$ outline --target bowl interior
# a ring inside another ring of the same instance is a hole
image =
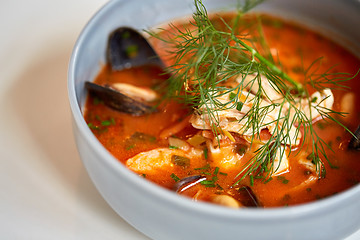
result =
[[[87,93],[84,88],[84,82],[93,80],[105,62],[105,52],[108,36],[111,31],[120,26],[128,26],[140,30],[150,28],[191,14],[193,10],[193,0],[178,1],[160,0],[147,1],[135,0],[131,1],[121,0],[115,0],[108,3],[91,19],[82,32],[76,44],[70,61],[68,86],[70,103],[74,119],[74,124],[82,135],[89,140],[92,147],[101,152],[103,159],[98,159],[111,167],[116,174],[121,174],[127,178],[137,187],[142,189],[144,193],[166,201],[171,201],[177,206],[202,214],[212,214],[223,217],[252,219],[257,220],[262,219],[269,220],[287,216],[289,218],[311,212],[315,214],[325,209],[342,206],[346,202],[351,202],[360,196],[360,185],[342,193],[327,199],[313,203],[292,207],[288,209],[254,210],[247,210],[235,213],[219,207],[201,203],[194,203],[189,200],[178,197],[164,189],[135,176],[108,153],[96,139],[88,128],[82,116],[83,109]],[[319,0],[315,1],[311,0],[270,0],[257,7],[255,11],[265,12],[298,22],[316,29],[335,40],[350,50],[356,55],[360,57],[360,31],[355,31],[353,24],[360,22],[360,3],[356,1]],[[210,12],[219,9],[226,11],[234,8],[237,4],[237,0],[206,0],[205,4]],[[106,199],[116,210],[110,200]]]

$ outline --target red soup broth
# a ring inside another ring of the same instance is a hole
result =
[[[297,162],[298,158],[305,157],[299,154],[289,158],[289,172],[273,177],[271,181],[252,181],[248,178],[244,179],[242,184],[249,186],[263,207],[285,206],[299,204],[317,200],[336,194],[358,184],[360,177],[360,154],[356,151],[346,149],[351,136],[343,127],[325,120],[321,120],[314,124],[314,128],[321,138],[332,147],[333,151],[327,151],[331,165],[323,159],[326,171],[326,176],[310,184],[306,184],[307,170]],[[95,135],[104,147],[116,158],[125,165],[128,159],[142,152],[158,148],[169,148],[169,141],[161,135],[175,125],[183,126],[182,130],[176,133],[176,138],[187,139],[199,131],[186,122],[191,110],[179,103],[173,101],[161,104],[156,112],[142,116],[134,116],[111,109],[105,105],[95,97],[89,96],[86,104],[85,119]],[[280,19],[264,16],[262,23],[263,31],[271,51],[280,61],[285,72],[294,79],[301,82],[304,76],[301,70],[309,66],[317,59],[321,58],[314,68],[319,73],[327,71],[348,73],[354,77],[360,66],[360,61],[351,53],[334,42],[312,31],[292,23],[288,23]],[[107,64],[100,72],[94,82],[100,84],[109,84],[119,82],[132,84],[136,86],[157,89],[167,79],[161,70],[155,67],[147,66],[119,71],[112,71]],[[181,178],[206,172],[210,175],[214,173],[215,166],[205,157],[191,159],[190,167],[181,167],[158,169],[153,174],[137,172],[140,176],[169,189],[173,189],[176,183],[174,176]],[[349,102],[353,107],[351,115],[339,120],[350,130],[354,132],[360,120],[360,95],[359,76],[342,83],[350,88],[346,91],[342,90],[332,89],[334,96],[333,110],[340,112],[343,99],[346,93],[351,92],[356,96],[354,102]],[[222,174],[217,174],[217,187],[207,187],[199,184],[195,187],[182,193],[195,200],[209,201],[214,194],[221,194],[234,184],[238,169],[227,171],[223,169],[218,169]],[[167,64],[171,64],[173,60],[168,57],[167,50],[169,46],[157,39],[149,39],[157,51],[165,59]],[[165,29],[161,34],[167,36],[172,29]],[[232,15],[223,15],[224,19],[231,19]],[[213,22],[219,21],[218,17],[214,17]],[[303,148],[311,147],[305,144]],[[182,28],[180,22],[177,27]]]

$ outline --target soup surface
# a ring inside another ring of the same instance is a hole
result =
[[[130,169],[146,179],[194,200],[213,202],[231,207],[269,207],[293,205],[321,199],[338,193],[358,183],[360,179],[360,152],[347,149],[352,135],[336,122],[321,117],[313,118],[313,130],[331,148],[325,148],[328,161],[321,155],[322,165],[315,165],[311,155],[311,137],[303,138],[304,128],[296,138],[302,144],[282,145],[286,150],[284,156],[272,160],[274,168],[268,175],[250,174],[243,177],[239,174],[254,155],[257,149],[272,136],[271,128],[263,128],[258,134],[254,133],[258,141],[253,142],[238,132],[225,128],[217,138],[211,128],[205,127],[206,123],[198,124],[192,108],[185,104],[172,100],[160,102],[155,112],[139,116],[117,111],[109,107],[97,96],[89,95],[84,115],[87,123],[97,138],[116,158]],[[271,54],[281,65],[281,69],[298,82],[304,81],[304,74],[345,72],[354,77],[360,66],[359,59],[332,41],[314,32],[300,26],[267,16],[262,16],[261,30],[267,42]],[[117,71],[112,70],[110,65],[105,65],[94,82],[101,85],[119,83],[133,86],[147,91],[145,95],[155,94],[155,98],[163,94],[161,88],[168,77],[160,68],[151,65]],[[334,111],[348,113],[336,119],[351,131],[355,131],[360,120],[360,85],[359,76],[355,77],[340,84],[349,87],[344,90],[332,85],[327,86],[330,90],[333,102],[330,107]],[[151,43],[167,65],[173,65],[175,60],[168,53],[171,47],[168,43],[155,38],[150,38]],[[159,34],[164,38],[168,38],[175,30],[169,27]],[[224,28],[219,16],[212,16],[213,25]],[[177,29],[194,28],[191,24],[176,23]],[[220,16],[228,21],[233,19],[232,13]],[[246,22],[257,22],[258,16],[250,16]],[[320,104],[324,103],[331,97],[325,97],[320,101],[314,97],[314,101],[318,100]],[[309,93],[317,92],[309,86]]]

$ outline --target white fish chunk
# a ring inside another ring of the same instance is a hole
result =
[[[218,109],[213,103],[206,106],[211,109],[218,118],[217,127],[230,132],[235,132],[247,136],[252,136],[260,133],[260,131],[266,128],[274,137],[281,133],[284,137],[281,144],[292,146],[299,145],[302,136],[297,126],[299,124],[294,117],[296,113],[300,113],[304,115],[311,121],[316,121],[321,115],[321,113],[328,113],[332,108],[334,102],[334,98],[330,89],[324,89],[323,91],[314,93],[308,98],[299,98],[295,99],[295,106],[292,107],[288,104],[280,105],[282,104],[273,105],[280,102],[283,96],[275,90],[269,81],[263,76],[260,84],[266,93],[266,95],[256,101],[256,96],[253,94],[259,89],[259,85],[257,81],[253,82],[252,86],[245,84],[251,84],[251,79],[255,77],[251,75],[244,79],[244,86],[248,86],[249,90],[244,90],[238,94],[238,99],[242,104],[241,109],[237,109],[230,96],[237,93],[225,93],[216,97],[216,101],[226,105],[223,109]],[[194,128],[206,130],[212,129],[214,123],[211,122],[205,105],[191,116],[190,122]],[[259,123],[255,128],[247,123],[251,122],[248,115],[254,106],[260,109],[261,113],[258,117],[257,122]],[[279,119],[290,119],[287,121],[277,120]]]
[[[182,150],[178,149],[161,148],[157,148],[152,150],[140,153],[131,158],[126,161],[126,166],[135,172],[142,173],[151,174],[155,174],[159,170],[166,170],[171,171],[175,166],[171,158],[175,155],[188,158],[190,159],[194,157],[200,157],[203,152],[199,150],[193,149],[186,152]]]

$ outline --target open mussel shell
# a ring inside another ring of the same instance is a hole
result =
[[[360,126],[358,126],[358,127],[355,132],[354,132],[352,137],[349,143],[348,148],[351,150],[360,150]]]
[[[243,206],[248,207],[262,207],[262,205],[255,194],[249,186],[248,186],[243,185],[239,186],[232,188],[230,192],[232,196],[240,202]]]
[[[112,69],[117,71],[128,68],[137,67],[145,65],[155,65],[164,68],[164,64],[160,58],[148,42],[140,33],[133,29],[126,27],[120,27],[112,32],[108,38],[107,55],[107,60],[110,65]]]
[[[173,190],[178,193],[180,193],[193,186],[207,179],[206,176],[198,175],[194,175],[192,176],[186,177],[180,180],[174,185]]]
[[[116,110],[138,116],[146,114],[153,112],[155,108],[144,103],[127,96],[119,91],[110,87],[106,85],[100,85],[90,82],[86,82],[84,86],[88,89],[89,93],[97,97],[103,101],[106,105]]]

